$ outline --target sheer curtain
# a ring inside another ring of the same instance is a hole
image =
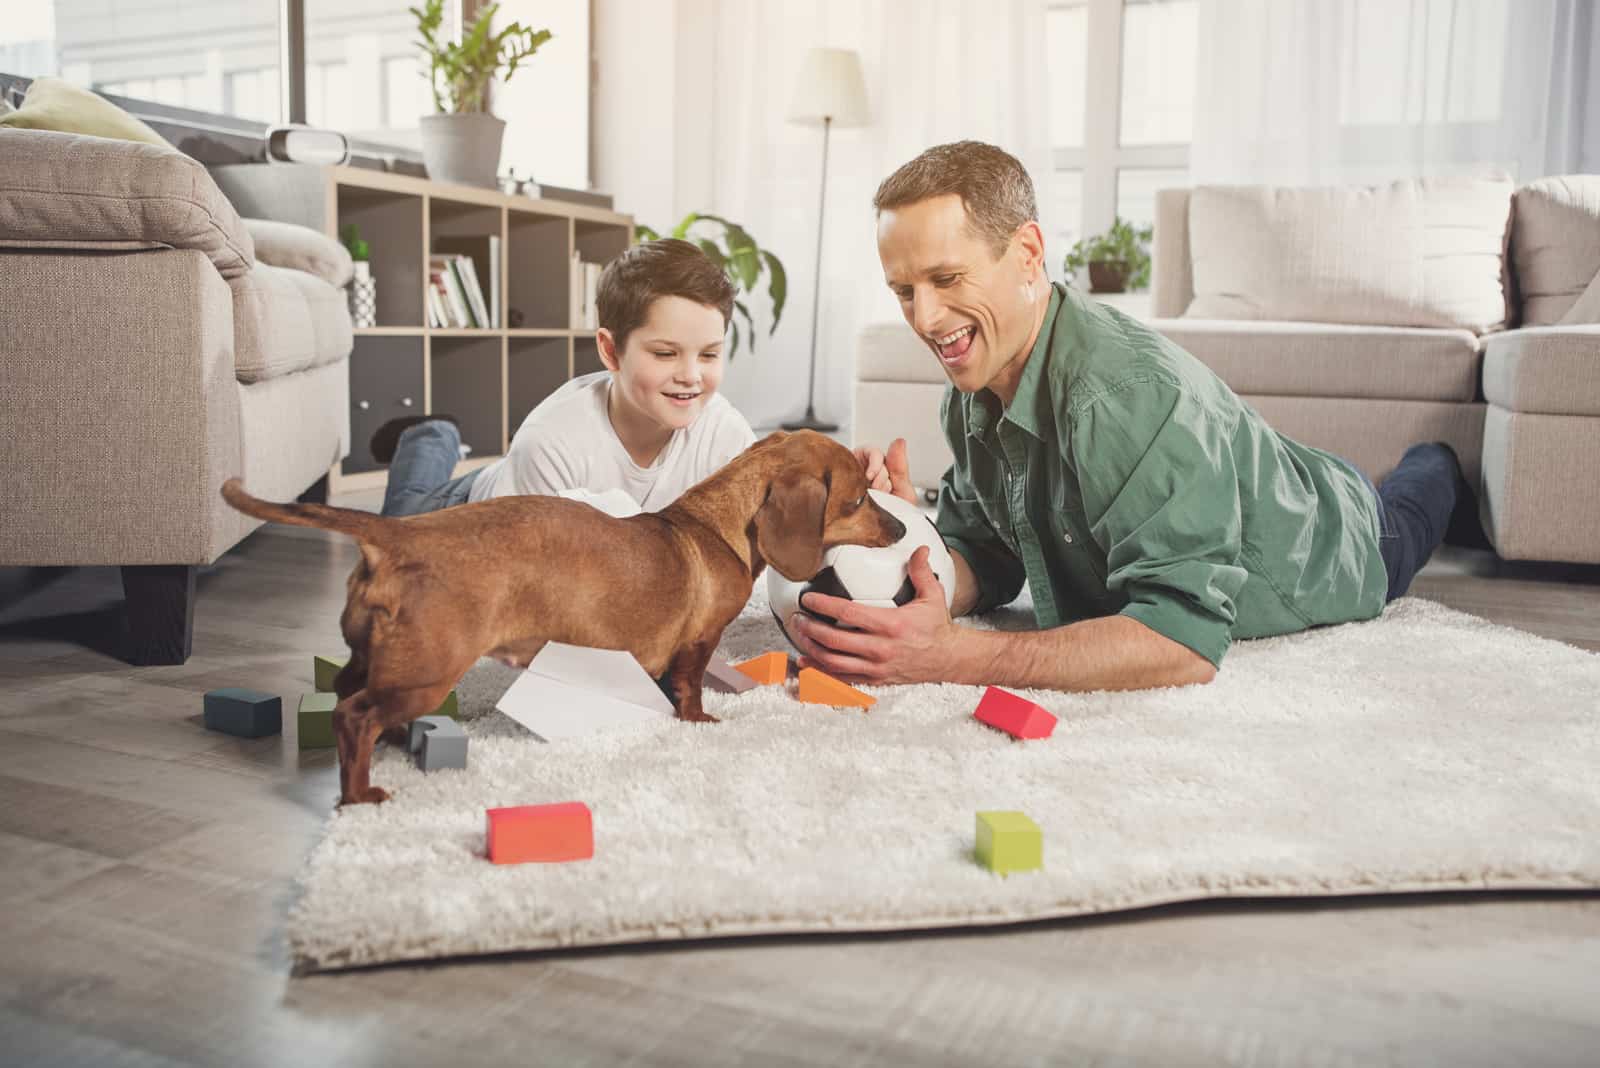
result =
[[[1300,184],[1373,183],[1420,175],[1504,172],[1520,181],[1584,169],[1596,157],[1594,105],[1600,73],[1600,33],[1593,0],[1201,0],[1199,66],[1191,173],[1194,182]]]
[[[896,167],[933,144],[967,138],[997,143],[1021,159],[1035,178],[1041,205],[1048,204],[1051,168],[1045,75],[1044,0],[762,0],[677,0],[673,14],[676,48],[655,92],[673,94],[674,132],[670,139],[639,130],[625,109],[620,130],[596,128],[611,175],[642,169],[670,180],[673,219],[690,210],[715,212],[739,222],[782,259],[789,277],[789,301],[776,334],[768,337],[765,293],[750,301],[760,334],[755,353],[743,348],[726,373],[724,392],[758,428],[804,412],[821,159],[821,130],[785,121],[794,82],[804,56],[811,47],[853,48],[860,54],[868,95],[870,126],[832,131],[817,342],[816,405],[819,416],[850,424],[857,334],[866,322],[900,318],[878,266],[871,198],[879,182]],[[613,180],[619,207],[656,226],[671,221],[645,215]],[[658,189],[639,191],[655,211],[664,211],[669,199]],[[602,95],[605,91],[605,40],[600,38]],[[660,113],[659,95],[636,104]],[[621,24],[613,10],[598,15]],[[659,9],[638,16],[661,20]]]

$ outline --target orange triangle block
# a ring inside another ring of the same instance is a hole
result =
[[[870,708],[877,699],[849,686],[814,668],[804,668],[799,673],[798,699],[803,702],[840,707],[853,707]]]
[[[756,657],[733,666],[762,685],[781,684],[786,680],[788,665],[787,654],[781,651],[774,651]]]

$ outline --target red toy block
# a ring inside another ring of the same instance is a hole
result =
[[[979,721],[1008,733],[1019,739],[1037,739],[1049,737],[1056,726],[1057,718],[1045,709],[1016,695],[996,687],[988,687],[974,714]]]
[[[814,668],[804,668],[798,674],[798,699],[803,702],[840,707],[853,707],[870,708],[875,704],[876,699]]]
[[[766,653],[733,666],[762,685],[782,684],[786,680],[788,665],[787,655],[780,651]]]
[[[495,864],[512,864],[530,862],[559,862],[592,858],[594,852],[592,816],[586,804],[579,802],[493,808],[487,810],[487,850],[489,859]]]

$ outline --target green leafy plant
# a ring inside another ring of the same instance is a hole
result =
[[[747,294],[754,292],[763,275],[767,276],[767,292],[773,309],[769,336],[777,329],[786,302],[788,277],[780,259],[770,251],[760,247],[756,240],[740,225],[717,215],[691,212],[683,218],[671,232],[664,235],[645,225],[635,225],[637,240],[655,240],[665,236],[687,240],[697,245],[710,259],[724,270],[737,289]],[[756,331],[746,300],[736,298],[734,306],[745,327],[743,336],[748,337],[751,350],[755,350]],[[739,318],[731,322],[730,361],[738,351],[741,340]]]
[[[370,251],[368,243],[360,237],[356,223],[348,223],[340,231],[341,241],[354,261],[361,262],[370,260]]]
[[[1070,278],[1075,276],[1089,264],[1118,265],[1128,288],[1138,290],[1148,287],[1151,270],[1150,242],[1153,236],[1153,227],[1137,228],[1117,215],[1110,230],[1104,234],[1079,240],[1066,255],[1063,264],[1064,273]]]
[[[492,20],[500,5],[497,1],[480,9],[471,27],[466,29],[460,41],[441,39],[440,31],[444,20],[444,0],[426,0],[425,6],[407,8],[417,20],[421,46],[429,62],[428,76],[437,112],[485,112],[485,93],[491,81],[503,71],[502,81],[509,81],[520,62],[535,54],[553,36],[548,29],[534,30],[514,21],[496,33],[491,31]]]

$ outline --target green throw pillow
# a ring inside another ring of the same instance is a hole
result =
[[[23,128],[73,133],[142,142],[170,148],[170,143],[149,126],[97,94],[56,77],[40,77],[32,81],[20,109],[0,116],[0,127]]]

